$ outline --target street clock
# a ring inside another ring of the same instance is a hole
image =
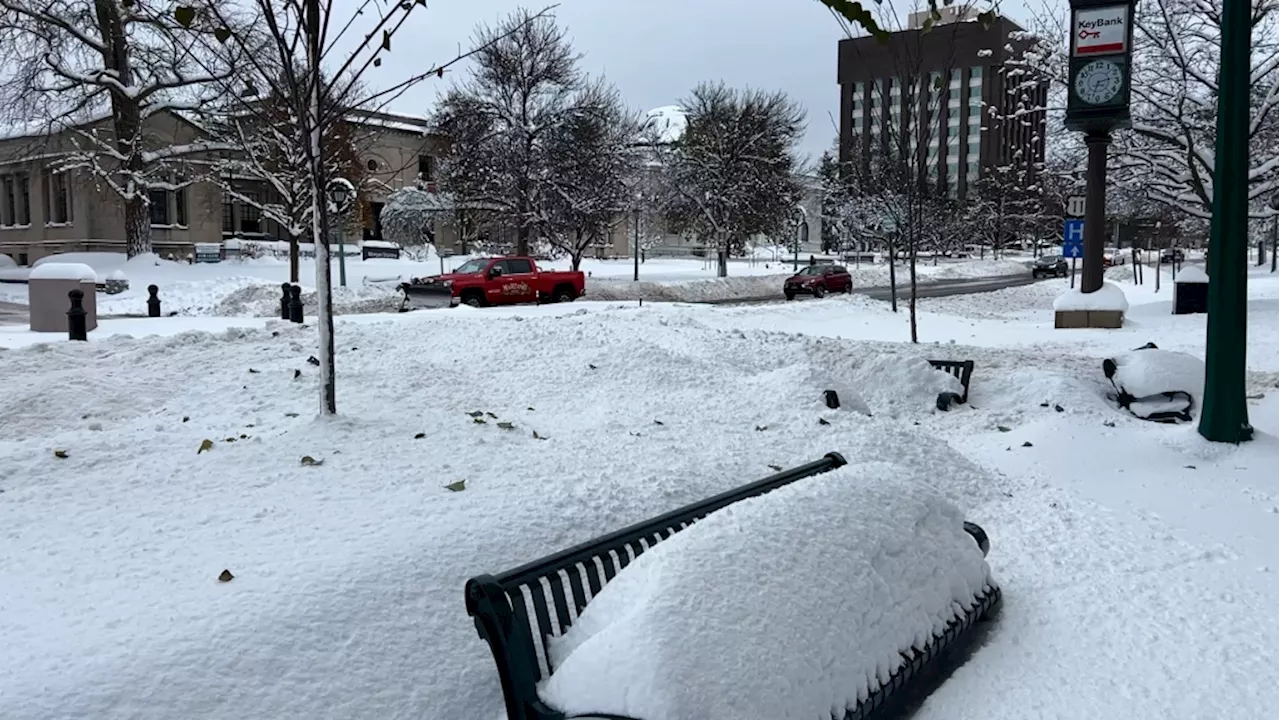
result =
[[[1109,60],[1101,59],[1091,61],[1080,68],[1075,78],[1074,89],[1078,98],[1091,105],[1105,105],[1114,102],[1124,86],[1124,72],[1118,64]]]
[[[1133,5],[1112,0],[1074,0],[1071,4],[1071,24],[1068,101],[1065,126],[1071,130],[1106,133],[1131,126],[1129,111]]]

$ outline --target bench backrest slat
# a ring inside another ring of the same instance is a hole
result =
[[[975,364],[972,360],[961,361],[947,360],[930,360],[929,362],[935,369],[949,373],[956,377],[961,383],[962,387],[961,402],[967,402],[970,382]]]
[[[829,453],[823,459],[794,468],[568,549],[495,576],[481,575],[468,581],[466,591],[468,612],[475,620],[478,632],[490,645],[498,666],[509,718],[515,720],[555,716],[537,698],[536,683],[554,670],[548,653],[549,639],[563,634],[602,587],[641,554],[714,511],[745,498],[756,496],[790,483],[843,466],[847,461],[837,453]]]

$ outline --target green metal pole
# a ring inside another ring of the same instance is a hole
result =
[[[1252,438],[1246,399],[1248,161],[1251,18],[1250,0],[1224,0],[1222,24],[1222,54],[1220,66],[1217,128],[1210,243],[1213,261],[1209,266],[1205,393],[1198,432],[1209,441],[1238,443]]]
[[[337,227],[340,267],[340,286],[346,287],[347,283],[347,279],[345,265],[345,251],[343,225],[344,216],[340,215],[336,218],[337,222]]]

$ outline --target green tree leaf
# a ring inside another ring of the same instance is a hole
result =
[[[466,489],[466,483],[465,479],[444,486],[444,488],[453,492],[460,492]]]
[[[198,448],[197,455],[207,451],[211,451],[214,447],[213,441],[209,439],[203,439]]]

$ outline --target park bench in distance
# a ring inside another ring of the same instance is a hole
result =
[[[588,603],[587,589],[593,598],[607,582],[643,552],[710,513],[743,499],[759,496],[777,488],[848,464],[842,455],[832,451],[819,460],[784,471],[496,575],[477,575],[465,584],[466,607],[481,638],[489,644],[495,660],[509,720],[566,720],[566,716],[545,704],[538,696],[537,683],[553,672],[547,651],[548,638],[563,635]],[[904,664],[882,686],[840,720],[877,720],[890,717],[931,690],[937,679],[963,659],[963,651],[973,638],[974,623],[990,616],[1000,606],[1001,591],[993,585],[964,616],[956,619],[922,648],[904,656]],[[963,524],[985,555],[990,548],[986,533],[974,523]],[[528,615],[526,596],[533,607],[533,618]],[[569,604],[573,604],[576,614],[570,615]]]
[[[957,394],[953,392],[946,392],[940,393],[937,399],[937,409],[944,411],[948,411],[953,403],[962,404],[967,403],[971,376],[975,365],[973,361],[931,360],[929,362],[935,369],[952,374],[960,381],[963,389],[962,394]]]

